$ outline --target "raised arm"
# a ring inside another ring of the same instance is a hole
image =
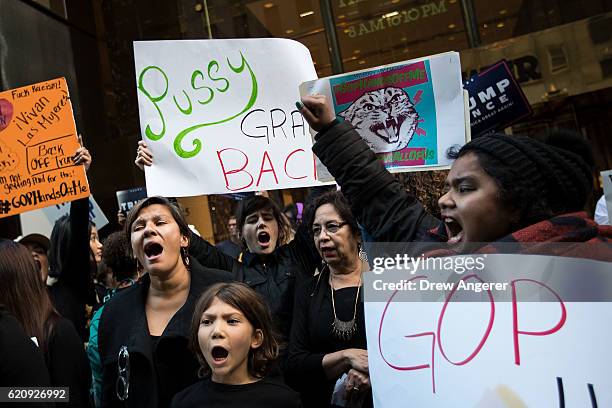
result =
[[[236,276],[238,267],[240,263],[232,257],[226,254],[202,238],[193,233],[192,236],[189,249],[190,255],[197,259],[199,263],[208,268],[230,271]]]
[[[93,287],[91,283],[90,274],[90,251],[88,229],[89,231],[89,200],[87,197],[70,202],[70,238],[65,256],[66,260],[65,266],[61,272],[61,279],[64,285],[70,288],[75,297],[84,304],[92,304],[94,297]],[[85,170],[88,171],[92,161],[89,151],[84,147],[80,147],[76,152],[74,158],[75,164],[85,166]]]
[[[427,213],[419,201],[413,196],[405,191],[401,185],[384,167],[350,123],[336,119],[330,104],[324,95],[304,96],[301,112],[312,128],[319,132],[312,150],[334,177],[351,203],[352,210],[366,230],[379,242],[404,242],[425,240],[426,231],[439,225],[439,220]]]

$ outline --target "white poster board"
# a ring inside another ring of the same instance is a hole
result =
[[[478,293],[457,286],[460,279],[465,283],[479,283],[472,273],[461,275],[452,272],[440,273],[433,280],[431,272],[386,271],[381,275],[365,273],[365,307],[370,377],[372,382],[375,407],[475,407],[482,408],[539,407],[559,407],[562,393],[566,407],[592,407],[592,396],[600,407],[612,406],[612,369],[609,356],[612,309],[612,289],[611,262],[559,257],[489,254],[486,261],[487,269],[475,274],[485,282],[506,283],[504,290]],[[373,290],[382,287],[381,281],[405,284],[386,292]],[[441,291],[426,287],[433,281],[449,285]],[[512,299],[513,281],[516,297]]]
[[[609,225],[612,225],[612,170],[609,170],[601,172],[601,176],[603,181],[603,187],[606,205],[607,210],[608,214],[608,221]]]
[[[316,185],[314,160],[308,125],[294,105],[299,99],[299,83],[317,78],[308,48],[297,42],[285,39],[232,39],[224,40],[134,41],[136,79],[142,137],[154,154],[154,165],[145,169],[148,195],[187,196],[310,186]]]
[[[50,237],[55,222],[62,216],[70,213],[70,202],[54,205],[41,209],[30,211],[20,214],[21,227],[23,236],[32,233],[38,233]],[[109,223],[107,218],[104,214],[92,194],[89,197],[89,217],[90,221],[94,222],[98,231]]]
[[[302,84],[299,91],[303,95],[316,93],[326,96],[332,103],[337,116],[351,123],[389,171],[400,172],[448,168],[452,162],[446,156],[447,149],[454,145],[461,146],[466,142],[465,119],[466,111],[459,56],[457,52],[445,53],[315,80]],[[317,161],[319,179],[327,181],[331,178],[323,166]]]

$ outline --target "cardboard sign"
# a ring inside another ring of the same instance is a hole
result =
[[[141,200],[147,197],[147,192],[145,187],[137,187],[129,190],[117,191],[116,193],[119,209],[119,210],[125,214],[127,214],[131,208]]]
[[[521,87],[516,81],[506,61],[502,60],[466,81],[464,85],[469,94],[469,107],[472,138],[497,130],[500,130],[531,114],[532,109],[523,92]]]
[[[50,238],[53,227],[58,219],[63,216],[69,214],[70,210],[70,203],[61,203],[44,208],[27,212],[20,214],[20,218],[22,234],[25,235],[32,233],[40,233]],[[109,223],[107,218],[92,195],[89,195],[89,220],[93,222],[98,230],[101,229]]]
[[[65,79],[61,78],[7,91],[0,93],[0,188],[2,192],[0,200],[0,217],[5,217],[89,196],[89,188],[83,165],[74,165],[73,156],[79,146],[69,95]]]
[[[298,85],[317,76],[308,49],[298,42],[284,39],[233,39],[228,40],[140,41],[134,43],[135,63],[142,136],[154,154],[154,165],[146,168],[147,191],[151,195],[178,196],[190,196],[310,186],[316,185],[314,163],[308,126],[295,105],[299,98]]]
[[[406,407],[406,396],[410,395],[410,405],[417,407],[556,407],[560,406],[575,407],[611,406],[612,402],[611,368],[609,361],[610,320],[612,316],[612,281],[610,262],[537,255],[488,254],[472,257],[472,265],[461,274],[451,270],[424,270],[422,266],[409,271],[396,269],[364,274],[365,288],[365,305],[369,369],[376,407]],[[442,265],[449,261],[466,266],[466,256],[434,259]],[[601,244],[610,259],[610,244]]]
[[[390,171],[395,172],[437,168],[451,165],[444,152],[452,145],[464,145],[466,138],[464,127],[464,102],[459,55],[456,51],[433,56],[330,77],[308,82],[300,86],[300,94],[305,95],[315,93],[325,95],[332,101],[337,116],[351,122],[366,142]],[[319,179],[328,179],[328,174],[321,165],[318,169]]]

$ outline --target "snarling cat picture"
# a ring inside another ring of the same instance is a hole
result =
[[[409,96],[403,89],[395,87],[388,87],[378,90],[367,92],[353,102],[346,110],[342,111],[338,115],[352,123],[360,134],[375,153],[380,153],[396,151],[405,148],[412,138],[418,124],[419,115]]]

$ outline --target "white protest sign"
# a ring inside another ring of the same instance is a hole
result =
[[[30,211],[20,214],[21,227],[23,236],[32,233],[38,233],[50,237],[55,222],[62,216],[70,213],[70,202],[58,204],[36,210]],[[90,221],[94,222],[98,231],[109,223],[107,218],[104,214],[92,194],[89,197],[89,217]]]
[[[603,181],[603,186],[606,205],[607,210],[608,214],[608,221],[612,226],[612,170],[609,170],[601,172],[601,176]]]
[[[611,367],[609,359],[612,311],[612,280],[609,262],[535,255],[515,255],[487,254],[486,269],[461,275],[454,272],[414,273],[396,270],[365,274],[365,307],[370,377],[372,382],[375,407],[476,407],[480,408],[541,407],[559,407],[561,397],[567,407],[612,406]],[[484,290],[482,282],[502,285]],[[397,285],[383,290],[383,282]],[[435,284],[443,285],[444,290],[436,290]]]
[[[154,154],[154,165],[145,169],[148,195],[185,196],[311,186],[317,184],[308,126],[294,104],[299,100],[299,83],[317,78],[310,54],[306,47],[295,41],[283,39],[232,39],[225,40],[139,41],[134,43],[136,78],[142,136]]]
[[[449,147],[455,145],[461,146],[466,142],[465,121],[465,103],[458,52],[449,52],[432,56],[334,76],[304,83],[300,88],[301,95],[316,93],[324,95],[333,102],[336,115],[352,123],[362,137],[389,171],[400,172],[439,168],[447,168],[452,162],[445,156]],[[331,177],[317,161],[319,180],[327,180]]]

